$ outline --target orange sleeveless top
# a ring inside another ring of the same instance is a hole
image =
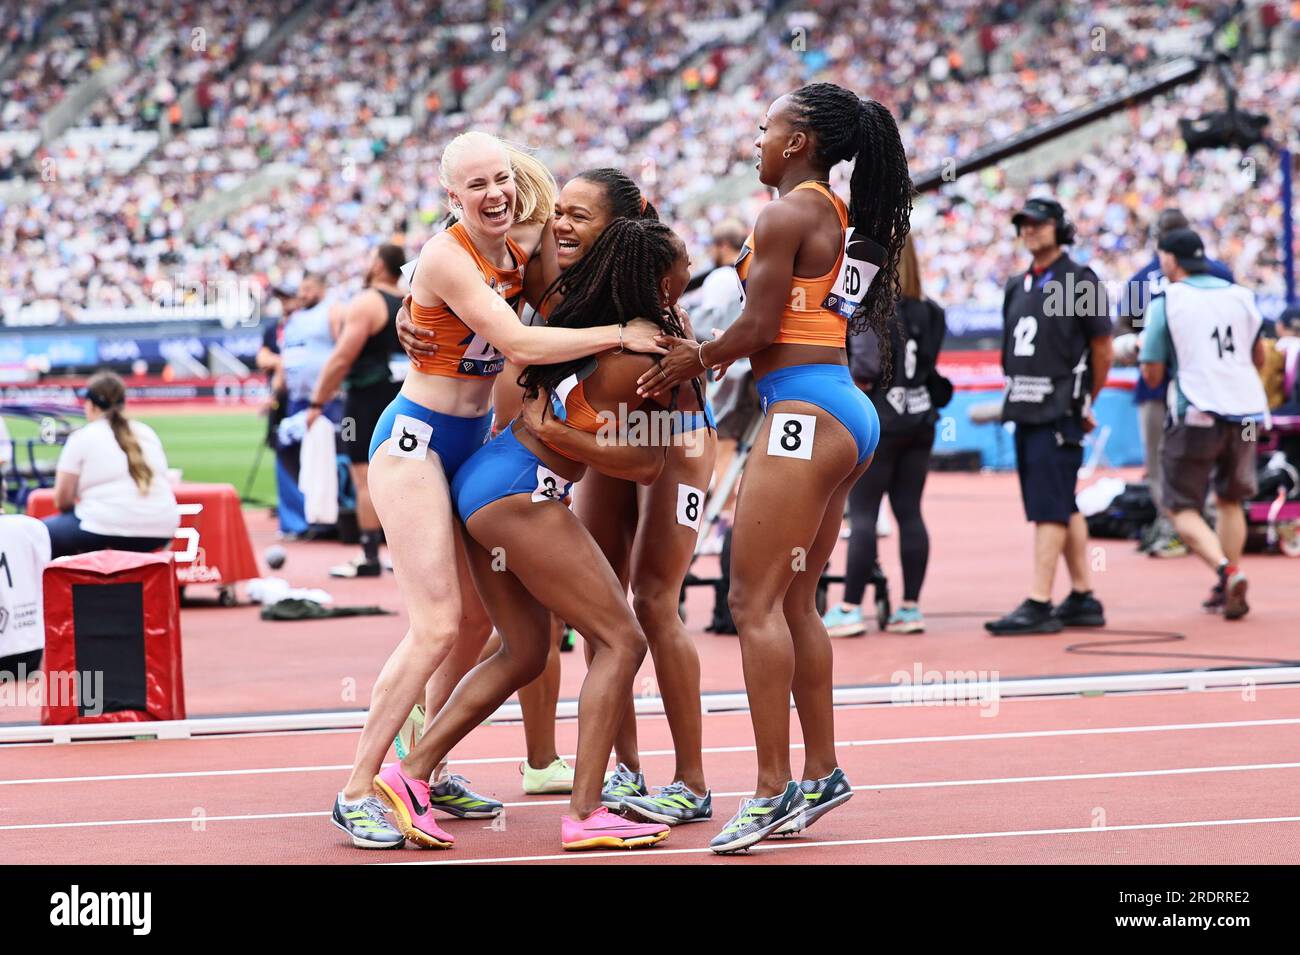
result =
[[[799,184],[793,191],[812,189],[819,192],[832,203],[838,216],[845,246],[829,272],[814,278],[793,277],[789,297],[782,312],[779,331],[774,343],[817,345],[838,348],[846,347],[847,322],[883,261],[883,251],[873,242],[855,236],[852,251],[858,251],[858,243],[864,241],[881,253],[877,263],[853,259],[853,265],[846,264],[846,251],[850,249],[847,206],[822,183],[808,181]],[[751,231],[734,266],[743,290],[755,248],[754,235]]]
[[[467,379],[477,379],[497,375],[504,366],[504,356],[489,342],[466,325],[446,303],[426,307],[413,301],[411,308],[413,322],[433,331],[438,350],[431,359],[412,359],[412,368],[424,374]],[[499,293],[516,313],[522,296],[526,257],[517,243],[507,236],[507,245],[516,265],[510,269],[501,269],[486,260],[473,244],[463,224],[458,222],[446,231],[473,259],[486,284]]]
[[[553,414],[569,427],[595,435],[606,422],[595,410],[586,398],[584,391],[584,381],[597,369],[597,360],[593,357],[582,369],[566,378],[551,390],[550,397]],[[563,451],[548,444],[551,449],[566,457]]]

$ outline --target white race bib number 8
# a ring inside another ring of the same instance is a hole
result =
[[[687,485],[679,483],[677,501],[677,523],[686,526],[695,530],[699,529],[702,516],[704,493],[701,489]]]
[[[395,416],[388,444],[388,455],[422,460],[426,458],[433,430],[430,424],[410,416],[400,414]]]
[[[768,455],[811,460],[817,418],[811,415],[784,413],[773,414],[767,451]]]

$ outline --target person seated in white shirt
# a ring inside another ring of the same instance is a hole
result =
[[[159,438],[150,426],[127,418],[123,410],[126,396],[123,380],[112,372],[100,371],[91,378],[83,392],[87,425],[70,435],[56,465],[55,504],[61,513],[45,519],[54,558],[104,549],[144,552],[161,550],[170,543],[180,522],[177,503],[167,477],[167,461]]]

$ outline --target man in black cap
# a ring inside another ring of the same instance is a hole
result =
[[[1091,269],[1072,260],[1062,249],[1074,240],[1074,227],[1059,202],[1049,198],[1031,198],[1012,220],[1024,248],[1033,257],[1030,269],[1008,281],[1004,298],[1003,368],[1008,380],[1002,418],[1014,423],[1017,466],[1026,518],[1035,524],[1033,581],[1028,598],[1009,614],[984,626],[995,635],[1054,633],[1066,626],[1104,626],[1103,605],[1093,596],[1087,550],[1087,526],[1075,503],[1076,475],[1082,463],[1084,435],[1096,425],[1090,408],[1106,381],[1111,362],[1111,330],[1105,286]],[[1057,564],[1064,555],[1073,588],[1064,601],[1053,609],[1051,598]]]
[[[1247,534],[1243,503],[1257,492],[1256,429],[1267,414],[1267,399],[1257,370],[1264,365],[1264,346],[1260,337],[1263,321],[1251,292],[1211,273],[1201,238],[1186,228],[1167,232],[1157,244],[1161,268],[1168,281],[1165,291],[1153,298],[1146,311],[1140,359],[1142,376],[1151,386],[1170,374],[1169,414],[1162,451],[1163,501],[1183,542],[1215,571],[1218,579],[1204,607],[1234,621],[1248,613],[1246,578],[1238,566]],[[1211,530],[1201,513],[1213,477],[1216,499],[1218,532]]]
[[[1161,497],[1162,478],[1160,460],[1164,432],[1167,380],[1151,387],[1139,376],[1134,395],[1138,410],[1139,428],[1143,442],[1144,462],[1148,483],[1159,517],[1140,548],[1153,556],[1162,557],[1186,556],[1187,550],[1175,533]],[[1130,278],[1126,292],[1118,304],[1119,324],[1123,332],[1141,332],[1146,307],[1152,296],[1164,290],[1167,280],[1161,268],[1158,253],[1153,251],[1151,261]],[[1155,240],[1157,244],[1164,235],[1176,229],[1186,229],[1190,225],[1183,212],[1176,208],[1166,208],[1158,214],[1155,224]],[[1232,271],[1223,263],[1207,258],[1209,273],[1234,282]]]

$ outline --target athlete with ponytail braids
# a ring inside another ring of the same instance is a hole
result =
[[[702,346],[692,341],[663,339],[673,351],[641,379],[641,392],[654,396],[684,381],[749,355],[766,420],[744,474],[735,514],[730,605],[741,638],[743,666],[756,742],[758,769],[755,793],[710,845],[717,853],[741,850],[772,834],[798,831],[852,796],[852,789],[837,763],[834,741],[831,644],[814,602],[818,581],[838,536],[848,492],[868,466],[880,434],[874,406],[855,385],[846,366],[845,332],[871,327],[884,344],[899,292],[897,267],[908,230],[913,190],[897,125],[886,107],[832,84],[815,83],[778,98],[768,109],[757,139],[759,181],[778,190],[778,198],[763,209],[737,263],[746,306],[727,332]],[[789,698],[793,690],[805,747],[802,783],[793,779],[789,739]],[[829,189],[829,170],[842,161],[854,161],[848,206]]]
[[[502,646],[467,674],[427,727],[415,749],[380,780],[390,785],[425,779],[451,748],[515,692],[541,674],[548,656],[551,611],[575,626],[594,649],[580,697],[577,757],[569,814],[561,820],[561,842],[565,849],[648,846],[664,839],[669,831],[666,825],[635,823],[612,815],[602,804],[602,779],[621,713],[646,650],[646,639],[627,602],[625,588],[581,522],[561,503],[589,466],[616,477],[649,485],[660,475],[666,457],[653,428],[643,428],[638,440],[633,416],[646,401],[636,395],[636,381],[654,359],[624,351],[604,349],[585,359],[527,366],[518,380],[526,395],[523,414],[462,466],[452,483],[453,500],[471,538],[469,562]],[[548,328],[585,329],[612,319],[623,325],[635,316],[653,316],[665,334],[680,337],[685,333],[673,306],[690,277],[685,245],[665,224],[621,219],[611,223],[587,253],[558,279],[552,291],[564,297],[549,314]]]

